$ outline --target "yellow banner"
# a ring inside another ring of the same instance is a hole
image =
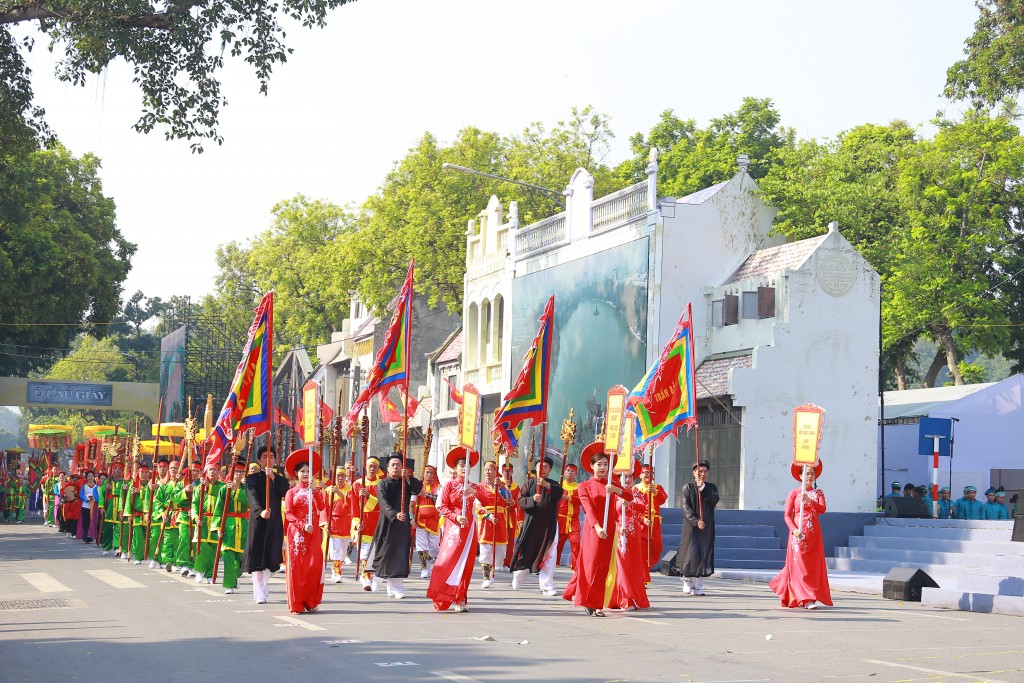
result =
[[[632,472],[633,466],[632,457],[635,432],[634,416],[627,414],[623,423],[621,446],[615,461],[614,472]]]
[[[618,385],[609,390],[607,397],[605,427],[605,452],[612,456],[620,451],[620,445],[627,392],[624,386]]]
[[[303,387],[303,441],[308,442],[315,441],[316,437],[316,421],[318,402],[318,393],[319,385],[313,381],[309,381]]]
[[[459,445],[475,450],[476,430],[478,421],[480,404],[480,393],[474,388],[468,386],[464,388],[462,409],[460,413],[459,438]]]
[[[812,404],[805,404],[794,409],[794,464],[814,466],[818,463],[818,454],[821,440],[824,410]]]

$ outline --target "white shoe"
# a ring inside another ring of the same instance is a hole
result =
[[[817,602],[812,600],[812,601],[807,602],[804,606],[805,608],[809,610],[813,610],[818,608],[818,606]]]
[[[469,612],[468,608],[465,603],[456,603],[454,611],[459,613],[464,612]]]
[[[192,569],[188,569],[187,577],[192,578],[194,578],[198,576],[196,572]]]
[[[179,566],[173,565],[172,566],[172,573],[180,573],[181,569]]]
[[[141,565],[141,560],[135,560],[134,563],[134,565]]]
[[[156,564],[155,560],[150,560],[148,564],[148,568],[153,569],[157,567],[157,562]]]
[[[226,588],[224,592],[226,594],[232,594],[234,593],[234,589],[232,588]]]
[[[491,587],[492,583],[492,579],[484,579],[481,585],[481,587],[485,589]]]
[[[513,578],[511,584],[511,586],[512,590],[516,591],[520,589],[521,585],[521,583],[518,578],[514,577]]]
[[[704,588],[704,583],[702,578],[698,578],[695,583],[694,590],[694,594],[700,596],[705,595]]]
[[[430,574],[430,570],[428,569],[422,569],[420,573],[420,578],[423,579],[429,578]]]
[[[396,592],[397,593],[394,593],[393,597],[398,600],[404,599],[404,593],[400,593]]]
[[[265,599],[261,599],[259,600],[255,600],[256,604],[266,604],[267,601]]]
[[[350,558],[346,556],[343,561],[344,566],[345,565],[351,565],[354,563],[353,562]]]
[[[694,593],[693,589],[689,580],[685,579],[682,579],[683,591],[684,595],[693,595]]]
[[[379,592],[380,583],[378,579],[375,577],[370,580],[370,588],[371,592]]]
[[[498,566],[498,571],[503,572],[511,572],[510,568],[503,565],[499,567]]]
[[[557,596],[559,592],[555,589],[547,589],[542,591],[542,594],[546,596]]]
[[[110,551],[104,550],[102,553],[103,556],[106,556],[110,554]]]
[[[181,567],[178,571],[179,574],[184,577],[188,576],[190,570],[186,567]]]
[[[209,577],[205,579],[205,583],[213,585],[212,584],[212,578],[209,578]]]
[[[202,574],[197,574],[199,573],[195,574],[195,582],[200,584],[205,582],[205,576]]]
[[[332,582],[336,584],[340,584],[342,581],[342,576],[338,574],[334,573],[336,574],[332,574]]]

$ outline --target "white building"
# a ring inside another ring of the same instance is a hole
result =
[[[876,437],[879,277],[835,228],[816,238],[788,244],[770,232],[775,211],[764,204],[743,165],[732,179],[683,198],[658,198],[656,190],[657,162],[652,157],[647,180],[594,201],[591,174],[578,168],[566,189],[567,211],[527,226],[519,226],[514,203],[505,217],[496,197],[468,230],[462,381],[475,384],[484,396],[485,436],[501,397],[520,370],[521,358],[537,330],[536,319],[549,293],[556,293],[556,349],[553,353],[549,448],[559,447],[557,426],[572,406],[582,429],[574,453],[599,429],[606,390],[619,382],[631,388],[659,355],[687,303],[692,303],[699,404],[701,457],[712,460],[712,474],[723,495],[723,506],[742,509],[778,509],[794,483],[788,472],[792,454],[792,407],[811,401],[827,410],[822,451],[830,510],[872,511],[877,473]],[[692,435],[668,440],[656,453],[656,477],[670,492],[669,504],[690,475],[693,454]]]

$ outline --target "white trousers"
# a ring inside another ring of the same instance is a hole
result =
[[[415,551],[426,551],[432,559],[436,559],[439,553],[440,537],[439,535],[432,534],[426,530],[418,527],[416,531]]]
[[[343,560],[346,558],[349,544],[352,540],[348,537],[331,537],[329,545],[329,556],[331,560]]]
[[[489,543],[480,542],[479,546],[480,550],[479,555],[479,561],[481,564],[496,565],[503,565],[507,550],[507,544],[503,543],[493,545]],[[492,563],[492,550],[494,556],[494,560]]]
[[[256,602],[266,602],[269,597],[269,580],[271,573],[269,570],[265,569],[251,573],[253,584],[253,594]]]

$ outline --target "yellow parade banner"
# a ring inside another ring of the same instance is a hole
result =
[[[794,464],[799,465],[816,466],[818,462],[820,443],[821,444],[824,409],[809,403],[794,408],[793,418],[794,450]]]
[[[463,390],[463,404],[460,412],[459,435],[459,445],[471,450],[475,449],[477,426],[481,399],[479,391],[473,385],[466,385]]]
[[[302,393],[303,397],[303,418],[302,425],[303,441],[308,443],[316,441],[316,422],[319,392],[319,384],[311,379],[303,387]]]

